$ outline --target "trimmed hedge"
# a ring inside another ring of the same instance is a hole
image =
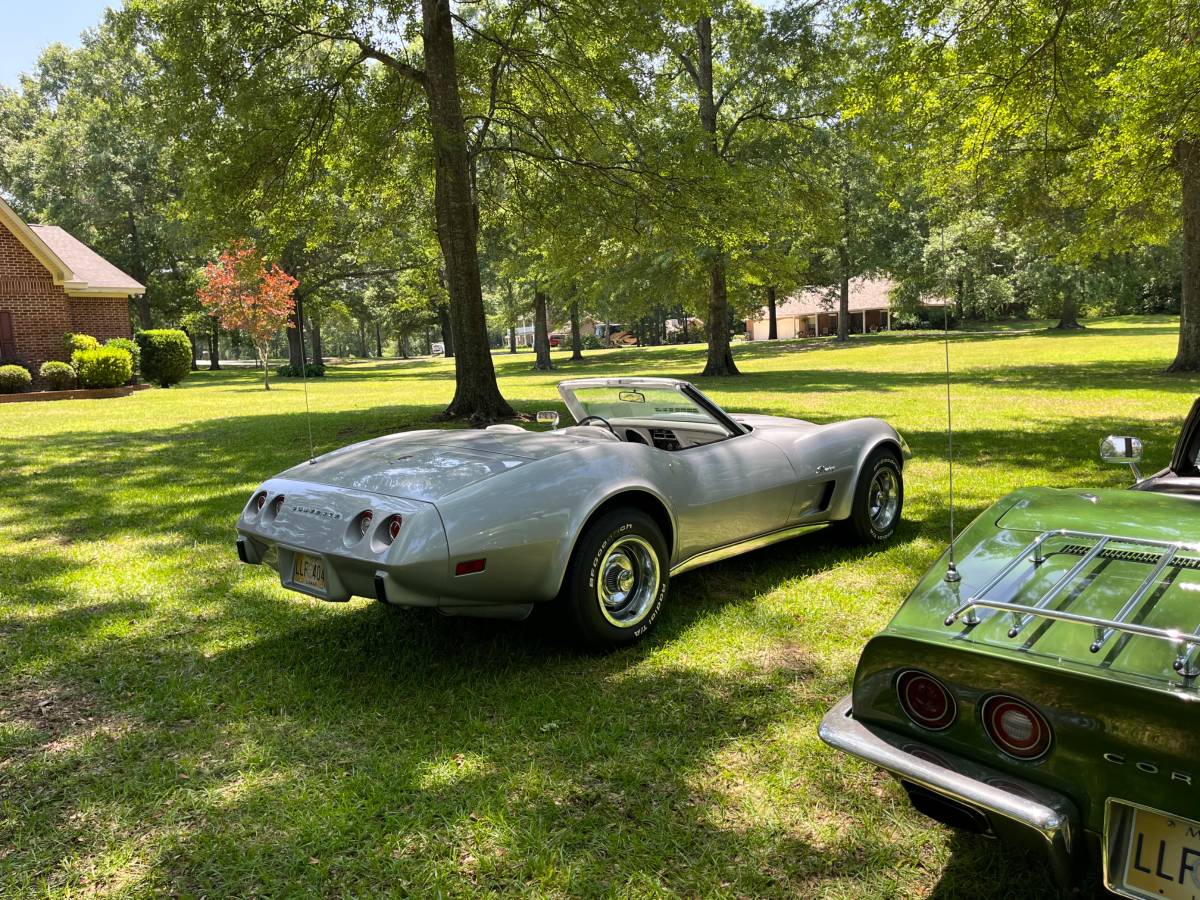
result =
[[[141,374],[145,379],[162,387],[168,387],[181,381],[191,372],[192,348],[190,340],[182,330],[172,329],[154,329],[136,333],[135,339],[141,352]]]
[[[131,355],[125,350],[115,347],[76,351],[71,358],[80,386],[87,388],[108,388],[122,386],[130,380],[133,368]]]
[[[29,390],[32,385],[32,375],[25,367],[17,365],[2,365],[0,369],[0,393],[17,393]]]
[[[289,364],[285,364],[277,367],[276,372],[277,376],[288,378],[296,377],[297,378],[305,376],[309,378],[322,377],[326,374],[326,368],[323,364],[315,363],[308,363],[304,368],[303,374],[300,367],[295,367]]]
[[[83,350],[91,350],[98,349],[100,345],[97,339],[87,334],[66,332],[63,336],[63,344],[68,354],[72,354],[76,351]]]
[[[140,373],[140,362],[141,352],[139,347],[135,341],[127,338],[112,338],[104,342],[104,348],[113,347],[125,350],[131,355],[133,370],[135,374]]]
[[[68,390],[74,388],[76,383],[76,371],[67,363],[59,361],[47,361],[39,368],[39,375],[46,383],[49,390]]]

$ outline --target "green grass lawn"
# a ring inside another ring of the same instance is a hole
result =
[[[280,382],[267,394],[253,371],[196,374],[180,387],[113,400],[0,405],[0,895],[389,895],[1036,896],[1049,890],[1044,872],[990,843],[956,836],[914,814],[890,779],[830,751],[815,737],[819,716],[848,689],[858,652],[947,543],[943,346],[935,334],[895,334],[858,339],[842,350],[824,341],[738,345],[742,378],[697,382],[726,408],[827,420],[883,415],[907,437],[916,455],[907,470],[906,523],[887,549],[851,550],[812,535],[676,578],[656,631],[644,646],[602,658],[578,654],[543,621],[518,624],[446,619],[363,600],[327,605],[282,590],[270,571],[236,562],[233,521],[257,482],[306,456],[302,386]],[[1181,418],[1200,389],[1196,379],[1161,375],[1175,352],[1177,319],[1104,320],[1077,334],[1007,331],[953,337],[961,522],[1019,485],[1125,485],[1128,472],[1098,463],[1098,442],[1109,431],[1144,436],[1152,469],[1166,463]],[[349,365],[308,386],[317,451],[427,422],[452,396],[451,361]],[[556,407],[555,380],[581,374],[693,375],[702,368],[703,347],[594,352],[577,365],[555,352],[556,373],[531,373],[529,355],[495,356],[504,394],[524,413]]]

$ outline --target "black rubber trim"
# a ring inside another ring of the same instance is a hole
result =
[[[377,601],[387,603],[386,583],[383,576],[377,573],[374,577],[375,594]]]
[[[741,425],[732,419],[719,407],[692,385],[686,383],[682,386],[681,391],[711,415],[724,427],[729,431],[731,436],[735,436],[748,433],[748,428]]]
[[[239,537],[236,542],[238,556],[240,561],[248,564],[251,562],[248,555],[245,539]]]

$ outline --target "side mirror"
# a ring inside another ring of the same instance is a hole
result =
[[[536,420],[538,424],[549,424],[552,429],[556,429],[559,422],[559,414],[555,411],[551,410],[549,411],[538,411],[536,415]]]
[[[1100,451],[1101,458],[1104,462],[1127,465],[1131,468],[1136,480],[1140,482],[1142,478],[1139,466],[1143,459],[1143,453],[1144,447],[1142,441],[1137,438],[1125,436],[1109,436],[1102,441]]]

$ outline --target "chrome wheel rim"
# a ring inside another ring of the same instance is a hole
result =
[[[651,545],[642,537],[631,535],[616,540],[606,551],[599,565],[596,589],[600,609],[606,620],[618,628],[630,628],[640,623],[652,609],[660,586],[660,568],[657,555]]]
[[[893,525],[898,508],[900,495],[898,479],[891,469],[884,467],[875,473],[868,492],[868,515],[873,526],[878,530],[885,530]]]

